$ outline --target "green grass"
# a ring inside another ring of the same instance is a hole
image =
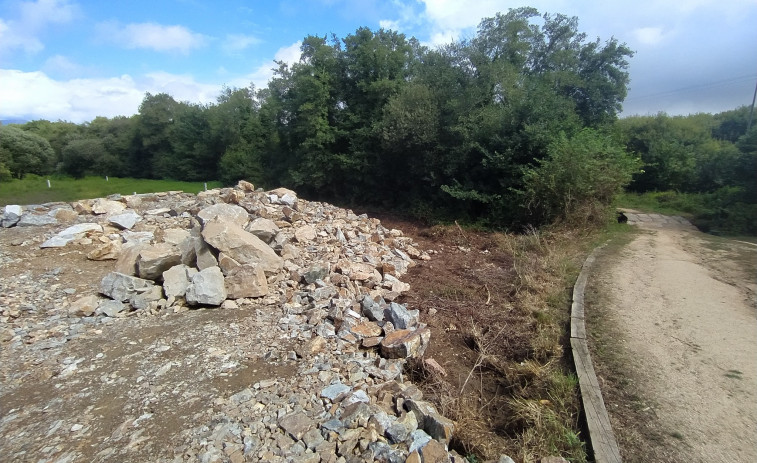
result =
[[[104,177],[87,177],[83,179],[60,178],[50,177],[51,188],[47,186],[47,177],[28,176],[22,180],[14,180],[0,183],[0,206],[11,204],[27,205],[59,201],[71,201],[103,197],[118,193],[124,195],[136,193],[148,193],[179,190],[190,193],[197,193],[204,190],[204,182],[186,182],[167,180],[156,180],[110,177],[107,182]],[[220,181],[207,182],[208,189],[221,187]]]

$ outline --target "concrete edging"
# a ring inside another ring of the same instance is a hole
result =
[[[584,293],[588,278],[589,271],[596,259],[596,255],[602,246],[593,250],[585,261],[573,289],[573,300],[571,310],[570,340],[574,362],[579,382],[582,400],[595,460],[598,463],[621,463],[621,458],[619,448],[612,429],[588,348],[586,336],[584,306]]]

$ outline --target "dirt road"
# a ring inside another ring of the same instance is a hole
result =
[[[685,223],[660,216],[629,214],[629,222],[642,230],[625,248],[608,248],[591,275],[587,309],[593,352],[611,419],[625,461],[718,462],[757,462],[757,321],[755,309],[755,264],[757,260],[757,246],[703,235]]]

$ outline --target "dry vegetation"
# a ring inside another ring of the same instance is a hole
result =
[[[586,447],[581,429],[580,408],[577,380],[572,370],[568,339],[571,289],[592,238],[591,233],[556,229],[545,231],[532,230],[524,234],[466,231],[456,225],[425,227],[384,218],[385,225],[401,228],[414,237],[424,248],[439,250],[432,260],[413,269],[406,277],[413,288],[403,301],[421,310],[423,319],[432,329],[432,344],[425,356],[441,365],[443,372],[420,360],[411,365],[410,375],[457,425],[454,445],[472,461],[491,459],[507,454],[517,461],[532,462],[549,455],[560,455],[572,461],[586,461]]]

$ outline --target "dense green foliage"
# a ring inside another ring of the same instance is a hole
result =
[[[590,40],[578,30],[578,18],[538,13],[534,8],[520,8],[482,20],[475,37],[433,50],[415,40],[393,31],[361,28],[344,38],[309,36],[303,40],[300,60],[290,66],[280,62],[267,88],[224,88],[215,104],[201,105],[177,101],[167,94],[146,94],[136,116],[110,119],[99,117],[87,124],[39,121],[5,129],[0,157],[0,177],[56,172],[75,177],[90,175],[205,181],[219,179],[228,185],[244,178],[258,185],[291,187],[306,197],[346,204],[372,205],[404,210],[425,218],[453,218],[506,227],[562,221],[600,221],[617,193],[633,178],[631,189],[636,192],[672,190],[718,196],[717,216],[756,203],[754,129],[746,136],[746,108],[714,116],[703,114],[682,118],[659,116],[616,120],[629,83],[627,68],[631,50],[616,40]]]
[[[757,234],[757,129],[753,125],[747,134],[748,106],[714,115],[704,114],[671,117],[664,114],[652,116],[626,118],[617,122],[617,130],[631,152],[640,157],[643,162],[643,171],[636,174],[628,189],[635,193],[651,193],[648,198],[662,208],[673,208],[691,215],[697,225],[707,230],[741,234]]]

